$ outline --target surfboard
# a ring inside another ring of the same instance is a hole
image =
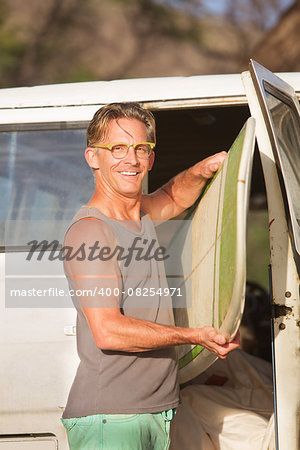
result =
[[[187,271],[183,270],[184,275],[180,287],[185,296],[186,307],[182,307],[182,299],[179,307],[174,306],[175,325],[193,328],[212,326],[228,337],[233,338],[237,331],[240,324],[244,306],[246,274],[246,221],[248,208],[255,133],[255,122],[254,118],[249,118],[230,149],[227,158],[186,218],[189,222],[188,231],[185,226],[178,230],[170,245],[178,250],[178,246],[182,245],[180,263],[183,268],[189,266]],[[179,355],[179,383],[185,383],[201,373],[206,369],[217,359],[215,355],[200,345],[183,345],[178,347]],[[190,239],[193,246],[181,244]]]

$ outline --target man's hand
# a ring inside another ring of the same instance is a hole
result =
[[[211,327],[204,327],[199,330],[199,343],[213,353],[215,353],[219,358],[224,359],[227,357],[230,352],[238,348],[240,344],[240,338],[239,331],[236,335],[234,339],[230,342],[222,335],[217,332],[218,331]]]
[[[194,176],[197,178],[210,179],[219,168],[220,168],[224,161],[227,155],[227,152],[223,151],[221,152],[206,158],[193,166],[188,170],[192,173],[190,174]]]

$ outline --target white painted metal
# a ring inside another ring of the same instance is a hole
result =
[[[0,101],[0,124],[52,122],[69,121],[88,121],[100,106],[110,102],[121,101],[135,101],[142,102],[147,107],[154,109],[165,109],[188,108],[200,106],[243,104],[247,103],[241,80],[239,74],[226,74],[224,75],[208,75],[188,77],[174,77],[122,80],[49,85],[19,88],[2,89]],[[300,73],[281,74],[282,78],[289,82],[300,95]]]
[[[279,450],[299,450],[300,424],[300,361],[299,356],[300,346],[299,319],[300,315],[299,286],[299,278],[293,256],[281,191],[273,153],[266,125],[249,71],[245,72],[242,76],[252,116],[256,119],[256,131],[264,174],[268,201],[269,221],[270,251],[273,291],[273,303],[291,308],[292,314],[279,317],[274,319],[275,353],[276,388],[278,440]]]
[[[145,102],[162,101],[180,99],[210,98],[245,95],[239,73],[229,75],[213,75],[186,77],[175,77],[151,78],[77,83],[50,85],[21,88],[11,88],[1,90],[0,108],[50,107],[103,104],[116,101],[138,101]]]
[[[58,447],[58,442],[56,438],[48,437],[35,437],[31,437],[13,438],[6,438],[0,439],[0,450],[57,450],[62,447]]]
[[[65,431],[60,419],[78,363],[75,339],[74,335],[67,333],[65,327],[76,323],[74,308],[47,309],[43,308],[5,308],[5,288],[4,284],[5,264],[5,256],[3,252],[0,256],[0,352],[1,356],[0,375],[1,384],[0,397],[0,435],[40,433],[53,433],[59,442],[59,450],[67,450],[68,446]],[[31,449],[55,450],[54,441],[43,441],[38,444],[36,439],[29,444],[27,437],[13,443],[8,440],[4,442],[0,440],[0,449]]]

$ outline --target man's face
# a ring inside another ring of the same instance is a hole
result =
[[[139,159],[136,155],[133,147],[130,147],[126,156],[122,159],[116,159],[112,156],[111,151],[104,149],[99,149],[97,156],[98,168],[95,173],[96,180],[106,189],[114,193],[121,194],[126,196],[135,197],[142,191],[142,182],[148,172],[152,167],[154,159],[154,153],[147,159]],[[107,135],[101,144],[123,143],[132,144],[147,142],[147,130],[145,124],[136,119],[131,119],[121,118],[123,119],[114,120],[109,123]]]

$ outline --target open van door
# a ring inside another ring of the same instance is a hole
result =
[[[270,279],[273,319],[273,369],[276,430],[276,443],[279,450],[296,450],[300,448],[300,326],[299,280],[300,272],[300,113],[299,102],[292,87],[256,62],[250,61],[250,71],[242,74],[251,114],[256,120],[256,133],[263,170],[267,194],[269,221],[270,259],[271,266]]]

